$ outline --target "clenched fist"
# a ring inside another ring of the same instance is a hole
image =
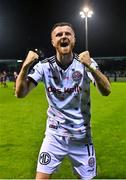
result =
[[[85,51],[79,54],[79,58],[80,62],[86,66],[87,67],[89,67],[91,63],[91,59],[90,55],[88,51]]]
[[[32,51],[29,51],[25,60],[23,64],[23,68],[24,67],[30,66],[33,62],[39,58],[39,56],[36,52]]]

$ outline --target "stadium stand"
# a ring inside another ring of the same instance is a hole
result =
[[[126,83],[126,56],[120,56],[116,57],[93,57],[94,59],[98,64],[101,70],[110,80],[111,81],[125,81]],[[13,72],[15,71],[19,72],[20,69],[22,64],[22,60],[14,59],[0,59],[0,72],[3,72],[1,71],[6,70],[8,75],[9,80],[12,81],[13,81]]]

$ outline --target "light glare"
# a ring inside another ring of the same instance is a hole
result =
[[[89,11],[89,9],[90,8],[86,7],[83,9],[85,13],[88,13]]]
[[[83,18],[90,17],[88,18],[92,17],[93,13],[94,12],[87,7],[84,7],[83,11],[80,12],[81,19],[82,18]]]

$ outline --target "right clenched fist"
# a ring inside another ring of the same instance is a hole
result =
[[[35,52],[33,51],[29,51],[25,60],[23,64],[23,67],[27,67],[31,65],[33,62],[39,58],[39,55]]]

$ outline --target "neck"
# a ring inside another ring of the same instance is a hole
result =
[[[71,54],[62,55],[64,54],[56,54],[56,57],[60,64],[65,67],[66,65],[67,67],[70,63],[71,65],[71,63],[73,59],[73,53],[69,53]]]
[[[59,54],[56,54],[56,61],[59,66],[64,70],[66,70],[71,63],[72,63],[73,59],[73,53],[69,54],[63,55]]]

